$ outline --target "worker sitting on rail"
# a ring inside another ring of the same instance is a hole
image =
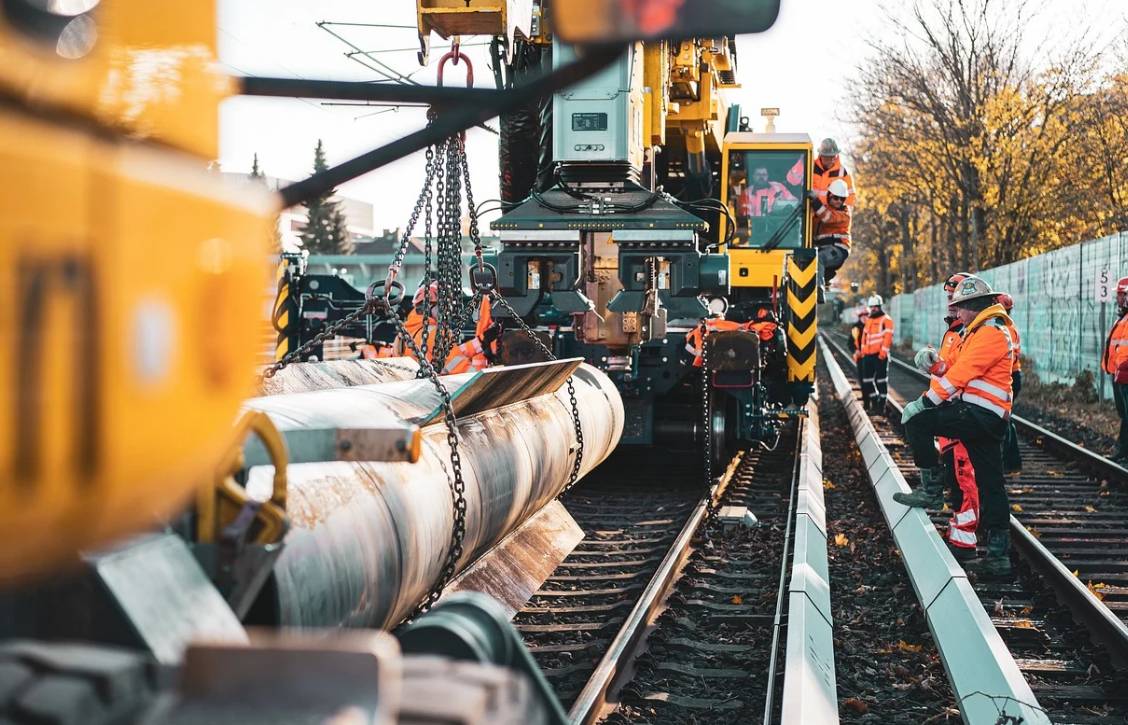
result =
[[[857,311],[857,321],[850,327],[850,342],[851,350],[855,364],[859,362],[861,358],[861,342],[864,332],[865,321],[868,317],[869,312],[867,308],[862,308]]]
[[[1006,576],[1011,572],[1009,518],[1010,509],[1002,468],[1002,446],[1012,405],[1012,369],[1014,350],[1009,318],[988,284],[977,277],[968,277],[959,284],[952,297],[952,304],[966,329],[955,361],[941,376],[933,377],[925,394],[906,405],[902,417],[906,438],[920,472],[922,490],[915,495],[895,495],[896,501],[918,505],[935,499],[935,491],[942,490],[944,473],[934,441],[937,436],[958,438],[966,447],[976,475],[982,508],[982,520],[987,530],[987,554],[977,567],[986,576]]]
[[[405,329],[419,349],[426,342],[426,359],[431,362],[439,331],[438,321],[432,312],[438,301],[438,281],[433,281],[426,285],[421,285],[413,297],[413,307],[404,324]],[[501,325],[492,322],[473,339],[465,343],[452,345],[440,374],[455,374],[475,369],[475,358],[487,360],[494,355],[495,345],[501,334]],[[396,343],[396,354],[416,357],[415,351],[400,338]],[[457,331],[449,331],[444,334],[457,334]]]
[[[814,218],[813,242],[818,251],[819,264],[823,286],[830,283],[850,255],[851,211],[847,204],[849,192],[845,181],[836,178],[828,187],[825,194],[826,203],[821,200],[818,191],[812,190],[807,194],[811,201]]]
[[[1003,307],[1011,321],[1010,331],[1014,342],[1014,352],[1012,370],[1012,400],[1016,400],[1021,390],[1022,384],[1021,353],[1021,340],[1016,327],[1013,323],[1012,312],[1014,305],[1014,299],[1007,293],[998,294],[997,300]],[[1022,460],[1015,423],[1010,419],[1003,449],[1004,467],[1004,473],[1016,473],[1022,471]]]
[[[868,412],[880,413],[884,411],[887,392],[888,370],[888,359],[892,345],[894,322],[883,310],[883,298],[879,295],[873,295],[867,301],[869,312],[864,324],[861,341],[861,357],[858,363],[859,375],[864,406]]]
[[[956,438],[939,437],[937,441],[940,451],[941,464],[944,468],[944,477],[952,498],[952,514],[948,529],[948,544],[954,556],[962,562],[974,558],[976,551],[978,522],[980,515],[979,492],[974,470],[966,446]],[[948,314],[945,318],[948,328],[945,332],[938,351],[930,346],[918,351],[914,360],[918,368],[933,376],[942,377],[954,362],[962,341],[964,326],[951,302],[953,293],[961,282],[972,275],[958,272],[948,277],[943,286],[947,296]],[[896,493],[894,499],[906,505],[940,509],[943,505],[943,484],[928,489],[923,488],[910,494]]]
[[[813,168],[812,189],[818,192],[821,201],[826,202],[826,193],[830,185],[836,180],[842,180],[847,187],[846,206],[853,207],[856,197],[853,179],[841,163],[839,147],[833,138],[824,138],[818,147],[818,154]]]
[[[1115,404],[1121,419],[1117,449],[1113,456],[1113,460],[1128,466],[1128,276],[1119,280],[1116,291],[1120,318],[1111,329],[1107,339],[1102,358],[1102,370],[1113,377],[1113,387]]]

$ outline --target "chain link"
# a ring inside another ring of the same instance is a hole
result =
[[[709,347],[707,323],[703,323],[703,329],[701,347],[702,364],[701,404],[703,423],[703,472],[706,491],[710,491],[713,485],[713,453],[712,449],[713,439],[713,426],[712,396],[710,386]],[[715,516],[719,501],[714,501],[710,495],[707,506],[707,520],[711,520]]]

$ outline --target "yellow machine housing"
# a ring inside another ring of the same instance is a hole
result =
[[[788,380],[814,382],[817,290],[817,261],[812,245],[812,225],[805,193],[811,189],[813,145],[808,134],[767,134],[735,132],[725,135],[721,184],[722,202],[728,207],[737,226],[732,244],[723,244],[729,233],[729,221],[722,217],[719,238],[730,259],[730,278],[735,305],[745,301],[777,302],[787,329],[788,345]],[[767,171],[768,183],[780,185],[792,199],[771,204],[750,192],[753,175],[761,168]],[[779,231],[789,224],[773,249],[763,249]]]
[[[263,314],[259,291],[265,285],[276,198],[258,186],[229,183],[205,169],[215,153],[217,102],[224,86],[214,73],[214,13],[211,3],[156,4],[135,0],[103,1],[89,17],[99,32],[84,58],[64,58],[54,48],[14,27],[0,23],[0,91],[13,100],[0,111],[0,185],[4,190],[0,229],[0,336],[10,348],[0,359],[0,531],[0,581],[13,579],[61,563],[78,552],[151,526],[181,509],[200,485],[211,484],[234,434],[232,426],[242,400],[252,392]]]

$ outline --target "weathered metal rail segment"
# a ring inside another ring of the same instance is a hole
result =
[[[1020,560],[1030,569],[1020,571],[1015,581],[967,578],[938,535],[934,525],[945,523],[919,509],[908,509],[892,501],[892,492],[903,489],[914,468],[899,435],[899,427],[889,419],[865,417],[852,389],[836,360],[849,361],[845,351],[833,343],[837,359],[825,345],[824,350],[840,398],[852,409],[851,422],[856,427],[877,493],[898,541],[958,697],[965,722],[994,722],[1000,715],[1000,706],[1033,722],[1105,723],[1108,717],[1123,717],[1124,699],[1119,694],[1124,685],[1124,675],[1110,664],[1123,644],[1122,626],[1093,592],[1089,590],[1013,515],[1010,522]],[[955,625],[959,610],[949,602],[954,586],[962,591],[963,610],[976,624]],[[902,404],[890,398],[889,415],[898,421]],[[1006,677],[988,688],[993,669]],[[1029,468],[1040,468],[1037,458],[1027,455]],[[1098,647],[1084,644],[1086,629]],[[902,529],[912,530],[915,537],[897,536]],[[1047,583],[1063,604],[1047,594]],[[986,646],[992,657],[974,651]]]

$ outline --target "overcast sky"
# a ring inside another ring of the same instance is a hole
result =
[[[738,77],[744,88],[729,93],[729,102],[740,103],[757,131],[763,129],[758,109],[769,105],[781,108],[777,130],[809,133],[815,140],[834,135],[848,149],[851,129],[842,109],[846,82],[870,51],[867,42],[889,32],[880,0],[783,0],[781,14],[775,26],[764,34],[738,37]],[[218,39],[221,59],[231,73],[311,78],[374,80],[382,76],[345,56],[353,49],[317,26],[318,21],[405,25],[411,28],[331,27],[362,50],[385,50],[375,57],[394,71],[426,84],[435,82],[433,63],[441,54],[442,40],[433,37],[432,67],[420,69],[414,51],[417,45],[413,0],[220,0]],[[425,125],[423,109],[328,107],[316,101],[242,98],[225,101],[221,111],[221,164],[226,171],[248,171],[256,152],[267,175],[296,179],[311,172],[313,146],[320,137],[325,141],[330,164],[343,161]],[[422,180],[422,153],[344,185],[341,193],[374,203],[376,228],[404,226]],[[1048,9],[1031,38],[1090,22],[1103,29],[1123,28],[1126,4],[1123,0],[1045,0]],[[481,129],[469,132],[468,153],[476,202],[497,197],[497,137]],[[465,49],[473,57],[478,86],[493,86],[484,46]],[[465,82],[460,69],[448,67],[448,82]],[[903,0],[889,5],[900,14],[909,3]]]

